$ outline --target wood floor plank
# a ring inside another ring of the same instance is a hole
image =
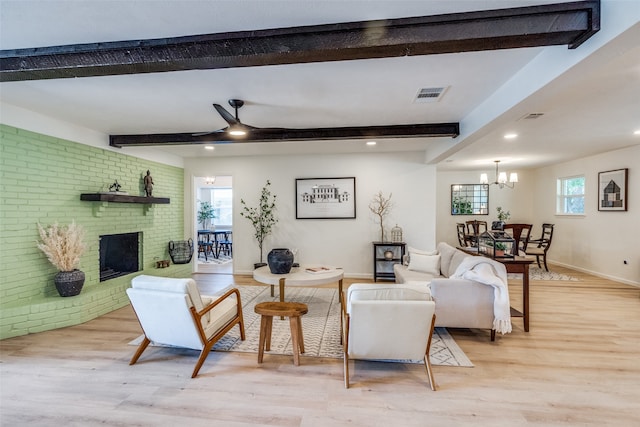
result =
[[[352,360],[352,387],[344,390],[342,360],[304,357],[300,366],[294,366],[289,356],[271,355],[259,366],[256,353],[210,353],[197,379],[189,378],[198,353],[190,350],[149,348],[134,367],[127,364],[136,348],[127,343],[142,333],[130,306],[81,325],[0,341],[0,425],[79,426],[105,425],[140,426],[188,425],[193,426],[278,426],[295,427],[336,426],[422,426],[428,425],[555,426],[640,426],[640,289],[563,268],[554,266],[552,270],[575,277],[580,281],[531,281],[531,330],[523,333],[522,319],[513,319],[514,331],[491,342],[487,330],[452,329],[448,330],[475,365],[474,369],[433,366],[438,391],[431,391],[423,366]],[[257,285],[251,277],[200,273],[194,276],[205,295],[229,285]],[[515,307],[522,301],[517,281],[510,281],[511,302]],[[345,279],[345,287],[357,281]]]

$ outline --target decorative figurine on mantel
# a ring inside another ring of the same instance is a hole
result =
[[[110,184],[109,191],[112,192],[119,192],[121,187],[121,186],[116,179],[115,181],[111,186]]]
[[[150,170],[147,170],[146,175],[144,178],[144,185],[145,193],[147,197],[152,197],[153,186],[154,184],[153,179],[150,174]]]

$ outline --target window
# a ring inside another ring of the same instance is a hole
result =
[[[212,222],[216,226],[231,227],[233,222],[232,217],[232,198],[233,190],[230,188],[213,188],[211,191],[211,198],[215,213],[215,217]]]
[[[557,214],[574,215],[584,215],[585,180],[584,176],[576,176],[572,177],[568,177],[557,179],[557,205],[556,212]]]

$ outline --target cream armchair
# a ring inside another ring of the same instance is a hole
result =
[[[352,284],[342,299],[344,366],[344,374],[345,388],[349,388],[349,359],[386,360],[423,360],[432,391],[436,388],[429,358],[429,353],[435,322],[435,304],[431,299],[428,286],[417,284],[392,284],[388,285],[370,284]]]
[[[132,279],[132,287],[126,290],[145,337],[129,363],[134,365],[150,343],[154,343],[199,350],[201,352],[191,377],[195,378],[214,344],[237,324],[240,329],[241,339],[245,340],[245,334],[240,295],[237,289],[230,289],[220,296],[213,297],[201,296],[194,279],[177,279],[142,275]]]

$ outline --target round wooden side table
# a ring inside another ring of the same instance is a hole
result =
[[[305,352],[301,321],[301,316],[308,312],[308,308],[306,304],[293,302],[262,302],[255,305],[254,311],[262,316],[261,317],[258,359],[258,363],[262,363],[264,351],[270,351],[273,316],[289,317],[292,341],[294,363],[297,367],[300,362],[300,358],[299,354]]]

